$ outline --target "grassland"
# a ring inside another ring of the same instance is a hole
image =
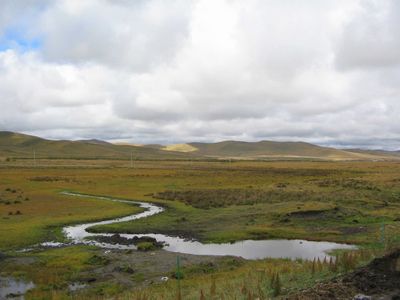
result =
[[[369,249],[378,248],[382,237],[382,224],[385,224],[385,240],[395,243],[400,241],[400,162],[267,162],[245,161],[234,162],[180,161],[137,161],[132,169],[128,161],[38,160],[36,166],[24,166],[24,161],[2,162],[0,169],[0,251],[12,256],[14,260],[0,260],[3,272],[10,274],[16,270],[39,285],[30,295],[51,299],[56,293],[61,299],[69,295],[65,290],[68,282],[81,279],[90,272],[98,273],[105,268],[102,251],[96,248],[79,246],[17,254],[13,251],[46,240],[64,240],[60,230],[63,225],[127,215],[139,210],[136,206],[93,199],[67,196],[58,192],[65,190],[137,200],[156,202],[166,207],[165,213],[145,219],[92,228],[93,231],[148,233],[156,232],[193,237],[206,242],[224,242],[244,239],[297,238],[354,243]],[[280,274],[284,293],[313,284],[317,280],[331,277],[346,270],[344,265],[334,272],[326,265],[312,275],[310,262],[298,262],[282,260],[241,261],[232,265],[218,259],[209,267],[190,258],[184,266],[185,277],[181,284],[187,299],[198,299],[200,289],[209,296],[213,278],[217,281],[217,290],[230,291],[233,284],[238,298],[258,289],[259,282],[264,296],[272,296],[273,290],[269,283],[274,271]],[[124,290],[141,288],[150,284],[146,275],[149,271],[126,275],[118,275],[112,269],[113,281],[105,278],[96,282],[81,297],[116,295],[127,295]],[[144,294],[164,295],[177,282],[171,281],[134,294],[134,299]],[[156,255],[136,264],[139,269],[160,256],[165,251],[157,251]],[[170,275],[174,268],[170,266],[154,276]],[[46,279],[40,277],[34,269],[53,275]],[[258,269],[266,276],[251,272]]]
[[[114,203],[93,199],[73,198],[58,193],[68,188],[71,184],[75,186],[86,184],[85,178],[76,179],[76,177],[61,170],[54,170],[51,176],[39,176],[44,170],[36,170],[2,169],[0,173],[0,251],[4,250],[17,249],[50,240],[63,240],[61,229],[62,225],[83,222],[89,220],[97,220],[129,214],[140,211],[139,207],[121,203]]]
[[[387,231],[393,236],[397,236],[399,232],[400,197],[398,183],[398,165],[389,163],[295,163],[218,163],[199,164],[172,169],[155,180],[155,173],[144,182],[159,185],[143,190],[142,199],[161,202],[169,208],[165,213],[145,219],[93,228],[92,231],[126,232],[159,232],[197,238],[207,242],[222,242],[250,238],[299,238],[363,244],[373,244],[380,240],[381,223],[385,223]]]

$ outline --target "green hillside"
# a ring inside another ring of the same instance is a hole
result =
[[[230,158],[243,159],[311,159],[334,160],[377,160],[400,159],[399,153],[386,151],[350,151],[318,146],[303,142],[282,142],[264,141],[256,142],[226,141],[215,143],[200,143],[180,144],[163,146],[159,145],[144,145],[114,144],[96,139],[75,141],[61,140],[49,140],[24,134],[5,131],[0,131],[0,157],[21,158],[32,158],[34,151],[37,158],[42,158],[107,159],[130,159],[131,155],[136,159],[158,159],[162,160],[175,159],[190,159],[194,158],[201,159],[213,158],[218,159]]]
[[[157,149],[127,145],[116,145],[102,141],[95,140],[77,141],[71,141],[61,140],[57,141],[49,140],[24,134],[16,133],[5,131],[0,131],[0,157],[16,157],[20,158],[27,157],[31,158],[34,151],[37,158],[68,158],[91,159],[99,158],[116,159],[130,159],[131,155],[136,159],[183,159],[191,157],[185,153],[173,152],[168,152]]]
[[[285,158],[311,158],[335,160],[346,160],[369,159],[381,159],[386,156],[367,153],[357,153],[331,148],[319,146],[303,142],[275,142],[271,141],[249,142],[227,141],[216,143],[192,143],[188,145],[198,149],[192,153],[205,156],[218,157],[258,158],[276,157]]]

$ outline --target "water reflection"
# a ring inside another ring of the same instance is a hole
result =
[[[17,279],[10,277],[0,277],[0,299],[6,299],[10,298],[14,299],[23,300],[24,298],[24,294],[29,290],[35,287],[35,285],[30,281],[26,281],[21,279]]]
[[[74,292],[85,288],[86,286],[87,288],[87,284],[85,283],[77,282],[75,282],[68,285],[68,287],[69,291]]]
[[[300,240],[246,240],[233,243],[215,244],[206,244],[177,237],[173,237],[161,234],[121,234],[122,237],[131,238],[135,236],[149,236],[168,244],[164,249],[168,251],[199,255],[225,255],[240,256],[247,259],[278,258],[293,258],[312,259],[317,257],[322,258],[329,255],[326,252],[334,249],[355,249],[355,246],[328,242],[320,242]],[[85,230],[92,226],[109,224],[134,220],[161,213],[164,209],[153,204],[142,202],[136,202],[105,197],[90,196],[76,193],[64,192],[64,194],[83,197],[88,197],[107,200],[135,204],[147,210],[143,212],[125,217],[103,221],[70,226],[64,228],[64,233],[75,243],[82,243],[94,245],[105,248],[116,249],[135,249],[134,245],[125,245],[102,243],[91,240],[87,240],[87,238],[97,236],[110,236],[113,234],[101,233],[90,233]]]

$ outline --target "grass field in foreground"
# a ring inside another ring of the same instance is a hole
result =
[[[137,200],[156,202],[168,207],[164,213],[145,219],[93,228],[94,231],[122,232],[159,232],[194,237],[206,242],[223,242],[243,239],[296,238],[354,243],[368,247],[376,247],[382,236],[381,227],[385,224],[385,241],[398,242],[400,238],[400,164],[395,162],[227,162],[163,162],[137,161],[133,169],[125,166],[113,167],[113,162],[100,161],[97,165],[93,160],[90,165],[81,166],[75,161],[73,166],[69,166],[67,161],[60,162],[63,166],[40,165],[35,167],[22,167],[19,162],[15,165],[1,165],[0,170],[0,252],[14,250],[47,240],[63,240],[60,230],[63,225],[122,216],[138,211],[138,207],[108,201],[62,195],[58,192],[65,190]],[[212,270],[206,275],[198,272],[185,279],[183,285],[198,298],[200,289],[210,285],[212,274],[226,274],[217,276],[217,289],[223,281],[227,291],[229,285],[241,286],[248,271],[264,264],[278,264],[275,268],[265,266],[264,270],[283,268],[282,282],[288,287],[287,280],[293,280],[291,288],[300,288],[302,282],[308,285],[324,275],[309,278],[309,266],[304,275],[310,280],[304,281],[303,272],[295,272],[292,279],[285,270],[287,263],[281,260],[265,260],[258,262],[247,262],[230,270]],[[55,276],[54,290],[62,295],[66,283],[92,267],[76,268],[82,263],[59,267],[56,260],[65,261],[72,255],[76,261],[87,261],[95,250],[83,247],[74,249],[69,248],[26,254],[44,263],[35,265],[35,270],[71,274],[71,277]],[[103,287],[92,288],[85,298],[103,293],[118,294],[128,287],[102,281]],[[24,267],[20,267],[27,277],[41,281]],[[130,278],[133,283],[143,281],[143,275]],[[257,280],[246,283],[247,288],[255,289]],[[152,288],[153,293],[163,293],[164,286]],[[38,294],[49,288],[47,284],[38,286]],[[328,272],[326,276],[335,275]]]
[[[0,168],[0,249],[4,249],[27,245],[45,239],[63,224],[79,222],[130,214],[138,208],[124,204],[93,199],[60,195],[58,191],[69,190],[85,193],[158,202],[168,207],[166,212],[146,219],[104,226],[92,230],[115,232],[161,232],[198,238],[204,241],[222,242],[250,238],[299,238],[367,244],[379,241],[381,226],[384,222],[389,236],[398,236],[400,229],[400,163],[361,162],[357,163],[269,162],[237,162],[233,163],[213,162],[141,162],[134,168],[50,168]]]

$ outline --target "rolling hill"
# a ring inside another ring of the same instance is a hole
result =
[[[139,146],[125,145],[117,145],[103,141],[95,140],[67,141],[69,140],[49,140],[29,135],[5,131],[0,131],[0,157],[16,157],[22,158],[27,157],[31,158],[34,150],[37,158],[67,158],[92,159],[96,158],[119,159],[130,159],[131,155],[136,159],[188,159],[188,154],[177,152],[168,152],[157,149]]]
[[[371,160],[394,159],[399,159],[398,154],[394,152],[392,153],[388,151],[384,153],[382,152],[378,153],[365,151],[356,152],[318,146],[313,144],[302,142],[281,142],[267,141],[253,142],[231,141],[224,141],[216,143],[195,143],[172,145],[167,146],[161,149],[168,150],[180,151],[196,155],[217,158],[255,159],[311,159],[334,160]]]
[[[347,149],[344,151],[355,153],[367,154],[388,156],[396,156],[400,157],[400,150],[395,151],[381,150],[376,150],[354,149]]]
[[[191,153],[206,156],[216,157],[249,158],[259,159],[264,158],[272,158],[276,157],[283,158],[305,158],[318,159],[337,160],[382,159],[385,155],[378,155],[374,153],[356,153],[333,148],[323,147],[303,142],[277,142],[271,141],[249,142],[226,141],[212,144],[202,143],[191,143],[190,146],[197,149]]]
[[[264,141],[256,142],[226,141],[214,143],[196,143],[169,145],[145,145],[113,144],[105,141],[92,139],[75,141],[61,140],[49,140],[34,136],[6,131],[0,131],[0,157],[31,158],[34,151],[37,158],[43,158],[106,159],[130,159],[131,155],[136,159],[157,159],[161,160],[174,159],[278,159],[306,159],[329,160],[399,160],[400,156],[398,152],[382,151],[351,151],[319,146],[303,142],[284,142]]]

